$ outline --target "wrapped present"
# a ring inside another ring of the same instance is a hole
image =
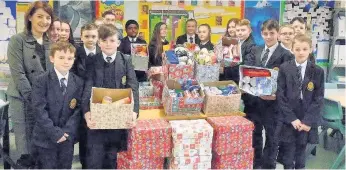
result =
[[[253,167],[253,162],[254,152],[252,148],[248,148],[248,149],[243,150],[243,152],[233,154],[219,155],[215,154],[213,155],[212,164],[212,169],[252,169]]]
[[[160,119],[154,119],[150,120],[138,120],[136,126],[130,130],[129,129],[128,150],[129,155],[132,158],[144,158],[165,157],[169,157],[171,154],[172,143],[171,138],[172,130],[169,123],[167,121]]]
[[[201,156],[208,156],[212,154],[212,139],[195,138],[193,139],[180,139],[174,140],[174,145],[172,151],[172,155],[175,157],[182,157]]]
[[[184,87],[188,87],[186,85],[182,86],[178,81],[172,80],[167,80],[163,92],[162,96],[163,98],[162,100],[166,115],[185,115],[200,114],[202,107],[203,107],[204,95],[203,91],[199,90],[200,87],[197,85],[192,85],[195,87],[188,86],[192,88],[189,90]],[[194,95],[192,95],[192,91],[194,91]],[[180,91],[179,93],[177,92]]]
[[[203,109],[204,114],[209,115],[223,115],[227,114],[231,115],[236,113],[239,111],[241,98],[241,93],[237,85],[232,81],[218,81],[214,82],[207,82],[202,84],[201,86],[204,87],[208,86],[209,87],[216,87],[232,85],[236,88],[234,93],[226,95],[217,95],[213,93],[211,93],[205,92],[205,98],[204,102]]]
[[[177,80],[184,79],[184,80],[188,79],[192,79],[194,76],[194,65],[193,61],[186,56],[182,57],[179,60],[178,58],[174,53],[174,51],[167,51],[166,54],[167,58],[163,60],[163,66],[165,78],[167,80]]]
[[[155,89],[153,85],[151,85],[151,82],[141,82],[139,86],[139,105],[140,109],[144,110],[149,109],[159,109],[163,107],[162,104],[160,96],[155,97],[154,92],[161,89],[156,88]]]
[[[205,120],[204,119],[200,119],[198,120],[184,120],[170,121],[169,124],[170,122],[172,128],[172,132],[173,142],[177,140],[186,139],[192,139],[196,138],[201,139],[212,139],[213,137],[213,129],[209,123]]]
[[[214,129],[214,135],[212,147],[214,152],[219,155],[231,154],[234,153],[243,152],[244,150],[252,147],[252,133],[254,126],[252,122],[243,117],[239,116],[227,116],[225,117],[211,117],[207,119],[207,120]]]
[[[129,156],[127,152],[119,152],[117,156],[117,168],[120,169],[163,169],[164,163],[164,159],[166,158],[159,157],[147,159],[143,158],[139,159],[134,159],[130,157]]]
[[[219,79],[220,70],[220,66],[219,64],[209,65],[201,65],[196,63],[195,67],[195,71],[196,79],[200,82],[207,82],[218,81]]]
[[[149,61],[148,52],[147,44],[131,43],[131,51],[132,63],[134,67],[135,70],[145,71],[148,70],[148,65]]]
[[[273,69],[269,69],[265,68],[257,67],[242,65],[239,69],[240,75],[239,88],[249,94],[256,96],[272,95],[276,93],[277,87],[278,67],[276,67]]]
[[[131,89],[117,89],[99,88],[93,87],[92,92],[90,104],[91,119],[96,125],[91,129],[129,129],[132,127],[128,125],[130,125],[133,120],[133,112],[134,104],[133,97]],[[122,100],[125,98],[130,98],[131,101],[130,104],[125,104],[122,102],[113,102],[116,101]],[[103,104],[102,102],[105,97],[109,97],[112,99],[112,103]]]
[[[154,96],[157,98],[162,100],[162,96],[164,85],[165,84],[161,81],[153,80],[151,81],[154,88]]]
[[[210,163],[212,161],[212,157],[211,155],[209,156],[200,156],[184,157],[174,157],[169,159],[170,163],[176,165],[180,166],[193,165],[200,163]]]
[[[203,162],[194,164],[182,165],[178,165],[171,162],[170,165],[171,166],[168,168],[172,169],[189,169],[200,170],[204,170],[211,169],[211,162]]]

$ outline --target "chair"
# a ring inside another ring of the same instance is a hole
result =
[[[345,126],[342,124],[343,114],[340,102],[335,101],[327,99],[324,99],[324,113],[322,116],[323,121],[325,122],[324,129],[322,133],[324,132],[324,146],[326,149],[327,133],[328,128],[330,128],[334,130],[336,130],[342,134],[343,138],[345,137]],[[334,162],[331,168],[332,169],[336,169],[338,168],[345,157],[345,145],[344,145],[336,160]]]
[[[325,89],[337,89],[338,87],[336,83],[325,83]]]

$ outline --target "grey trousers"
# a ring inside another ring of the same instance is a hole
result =
[[[10,96],[8,96],[9,106],[9,114],[11,117],[13,124],[13,128],[15,136],[15,142],[17,151],[21,154],[31,154],[33,150],[31,140],[33,128],[35,123],[35,119],[34,115],[29,106],[30,103],[26,103],[22,99]]]

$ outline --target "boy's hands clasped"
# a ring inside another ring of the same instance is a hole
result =
[[[299,131],[304,131],[309,132],[311,128],[311,127],[304,124],[298,119],[297,119],[292,122],[291,123],[294,128],[295,129]]]

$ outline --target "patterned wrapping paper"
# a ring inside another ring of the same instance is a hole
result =
[[[153,96],[154,92],[154,87],[150,85],[148,86],[144,86],[140,85],[139,88],[139,97],[148,97]]]
[[[164,107],[163,106],[161,100],[155,97],[156,96],[151,96],[149,97],[140,97],[139,100],[139,106],[141,110],[160,109]]]
[[[211,162],[203,162],[194,164],[184,165],[178,165],[171,162],[170,165],[171,166],[168,168],[172,169],[187,169],[200,170],[204,170],[211,169]]]
[[[170,121],[169,124],[170,122],[172,128],[172,132],[173,142],[177,140],[186,139],[198,138],[201,139],[203,138],[212,140],[213,136],[213,130],[212,126],[205,120],[203,119],[199,119],[197,120],[182,120]]]
[[[154,90],[153,95],[157,98],[161,100],[162,100],[162,96],[164,85],[164,83],[160,81],[154,80],[151,81],[154,88]]]
[[[172,151],[172,155],[175,157],[180,157],[199,156],[205,156],[212,155],[212,140],[208,139],[182,139],[180,140],[176,140],[174,141],[174,145]]]
[[[169,92],[169,88],[166,83],[164,87],[162,96],[162,100],[166,115],[172,116],[183,115],[199,115],[203,106],[204,97],[204,93],[200,93],[201,95],[200,97],[194,98],[189,98],[188,103],[185,97],[174,97],[170,96]]]
[[[131,55],[132,63],[134,67],[135,70],[147,71],[148,69],[148,65],[149,61],[148,52],[147,44],[131,43]]]
[[[220,66],[219,64],[211,65],[200,65],[196,63],[195,67],[195,71],[196,79],[200,82],[205,82],[218,81],[219,79],[219,70]]]
[[[184,157],[174,157],[169,159],[171,160],[169,160],[172,164],[182,166],[188,165],[201,163],[210,162],[212,161],[212,157],[211,155],[209,156],[200,156]]]
[[[119,152],[117,156],[117,168],[120,169],[163,169],[164,163],[164,159],[166,158],[159,158],[141,159],[132,159],[129,157],[127,152]]]
[[[189,65],[173,64],[169,64],[167,60],[163,60],[163,66],[165,78],[167,80],[171,79],[172,80],[186,79],[190,79],[194,78],[194,65]]]
[[[254,152],[252,148],[249,148],[240,153],[234,154],[221,155],[213,154],[212,167],[212,169],[252,169],[253,167],[253,160]]]
[[[169,123],[167,121],[160,119],[155,119],[151,120],[138,120],[136,126],[129,131],[128,148],[128,153],[131,158],[143,158],[164,157],[169,157],[171,154],[172,143],[171,138],[172,130]]]
[[[245,149],[252,147],[252,133],[254,126],[252,122],[243,117],[239,116],[228,116],[224,117],[213,117],[206,119],[214,129],[214,135],[212,147],[214,152],[220,155],[235,153],[241,152]]]

